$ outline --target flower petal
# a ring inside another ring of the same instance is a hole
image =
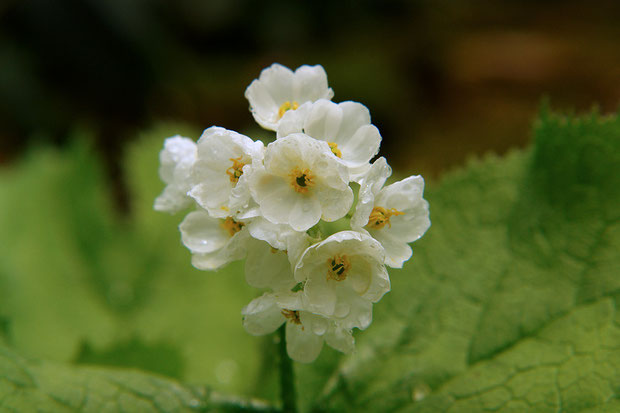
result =
[[[290,357],[294,360],[303,363],[309,363],[315,360],[320,353],[323,345],[323,338],[314,334],[310,328],[306,328],[303,324],[299,325],[291,322],[286,322],[286,337],[287,351]]]
[[[262,335],[269,334],[273,332],[287,320],[282,313],[280,308],[276,303],[272,295],[265,294],[253,300],[245,307],[242,309],[243,321],[243,325],[247,332],[253,335]]]
[[[208,213],[199,209],[188,214],[179,226],[183,243],[188,249],[194,253],[209,253],[221,249],[230,239],[230,235],[222,228],[220,219],[210,217]]]

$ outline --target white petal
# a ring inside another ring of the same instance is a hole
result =
[[[321,217],[321,205],[318,197],[312,196],[306,196],[303,194],[294,198],[294,202],[289,207],[289,214],[287,222],[295,231],[306,231],[318,223]]]
[[[372,302],[360,297],[352,297],[348,300],[351,306],[349,314],[343,320],[338,320],[338,324],[344,328],[351,330],[353,328],[365,329],[372,323]]]
[[[351,220],[351,226],[355,229],[359,229],[367,225],[369,217],[375,204],[375,198],[383,186],[386,180],[391,174],[391,169],[384,158],[380,156],[372,165],[369,171],[359,182],[360,186],[357,205]]]
[[[191,251],[195,253],[209,253],[220,249],[229,241],[230,237],[226,230],[222,228],[220,219],[210,217],[208,213],[200,211],[194,211],[188,214],[179,226],[183,244]]]
[[[328,86],[327,76],[324,69],[321,65],[312,66],[304,65],[297,68],[294,75],[293,92],[293,100],[297,101],[301,104],[308,101],[315,101],[322,98],[327,99],[331,99],[333,96],[333,91]]]
[[[160,153],[160,163],[159,174],[161,178],[167,185],[161,194],[156,199],[154,205],[155,210],[173,213],[177,212],[190,206],[193,203],[187,194],[192,185],[192,181],[190,172],[196,158],[196,144],[190,139],[182,137],[177,135],[177,136],[165,139],[164,147]]]
[[[304,298],[304,306],[313,312],[328,317],[334,316],[337,302],[337,297],[335,289],[330,286],[326,281],[327,272],[325,271],[307,280],[304,289],[302,297]]]
[[[343,112],[343,123],[340,130],[341,136],[353,136],[360,127],[371,123],[370,113],[366,106],[360,103],[351,101],[339,102],[339,106]]]
[[[317,191],[317,197],[320,203],[322,211],[322,217],[324,220],[329,222],[337,220],[345,216],[351,208],[354,198],[353,192],[350,187],[346,186],[343,190],[328,188],[323,188],[319,191]]]
[[[257,80],[254,80],[246,90],[245,95],[249,102],[252,113],[256,121],[263,127],[270,130],[277,130],[277,125],[279,120],[278,109],[284,102],[293,100],[293,72],[289,69],[279,64],[274,64],[263,70]]]
[[[290,357],[294,360],[303,363],[309,363],[315,360],[320,353],[323,345],[323,338],[314,334],[310,328],[305,328],[303,324],[299,325],[291,322],[286,322],[286,337],[287,351]]]
[[[375,263],[374,267],[371,271],[372,273],[371,282],[367,290],[361,297],[368,300],[372,302],[376,302],[380,300],[385,293],[389,292],[391,288],[389,276],[387,271],[383,263]]]
[[[314,334],[319,335],[323,335],[327,331],[328,325],[328,320],[324,317],[312,313],[307,311],[300,311],[299,313],[301,322],[305,327],[310,329]]]
[[[285,251],[279,250],[275,250],[267,243],[263,241],[253,240],[249,243],[248,254],[245,263],[245,271],[246,281],[252,286],[256,288],[270,288],[276,291],[282,290],[287,291],[294,287],[297,283],[293,276],[289,261]]]
[[[328,345],[337,350],[344,353],[349,353],[353,351],[355,342],[350,330],[348,330],[341,328],[332,327],[324,336],[324,338]]]
[[[358,128],[354,134],[345,142],[340,145],[343,160],[351,167],[359,167],[364,164],[369,162],[379,151],[381,137],[377,128],[373,125],[365,125]]]
[[[251,301],[247,306],[242,309],[243,321],[243,325],[247,332],[253,335],[261,335],[270,334],[274,331],[287,320],[282,313],[280,308],[276,303],[273,296],[266,294]]]
[[[192,205],[192,199],[187,196],[186,191],[175,185],[168,185],[160,195],[156,199],[154,203],[154,209],[158,211],[174,213],[187,208]]]
[[[339,131],[343,120],[343,112],[339,105],[328,100],[319,100],[312,105],[304,124],[304,132],[315,139],[331,142],[335,142],[339,135]]]
[[[313,105],[313,102],[306,102],[300,106],[295,110],[289,110],[284,114],[279,123],[277,133],[277,139],[282,138],[294,133],[302,133],[305,120]]]
[[[242,259],[245,257],[247,250],[247,244],[250,239],[249,232],[245,228],[238,232],[220,249],[210,253],[202,254],[196,253],[192,255],[192,265],[198,269],[203,270],[215,270],[231,262]]]
[[[371,234],[382,244],[385,250],[385,264],[390,267],[395,268],[402,268],[403,264],[412,256],[412,249],[407,243],[407,242],[394,236],[388,231],[383,231],[385,228],[378,230],[370,230]]]

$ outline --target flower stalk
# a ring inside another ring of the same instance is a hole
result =
[[[285,413],[297,413],[295,386],[295,380],[292,361],[287,354],[286,341],[286,323],[278,328],[279,365],[280,375],[280,381],[282,405],[282,411]]]

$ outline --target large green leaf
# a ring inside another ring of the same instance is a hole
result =
[[[162,411],[171,412],[200,411],[208,406],[208,393],[203,389],[193,389],[185,388],[175,382],[137,372],[88,367],[74,368],[50,362],[35,362],[24,359],[4,347],[0,346],[0,411],[27,412],[31,411],[48,412],[141,412]]]
[[[72,367],[52,362],[32,361],[19,356],[5,347],[0,345],[0,412],[47,412],[51,413],[72,412],[96,413],[107,412],[176,412],[275,412],[274,408],[259,401],[223,396],[204,387],[182,385],[175,381],[152,375],[130,370],[93,367]]]
[[[357,353],[344,359],[320,393],[320,409],[338,411],[399,411],[408,412],[535,411],[539,412],[620,411],[620,315],[615,311],[620,297],[620,123],[617,117],[603,118],[595,114],[579,120],[543,113],[535,126],[535,146],[525,153],[514,152],[502,160],[490,156],[444,178],[440,186],[427,190],[433,224],[427,235],[415,245],[413,258],[402,271],[392,271],[392,291],[375,308],[375,319],[368,331],[357,335]]]

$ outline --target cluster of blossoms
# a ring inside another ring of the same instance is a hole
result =
[[[368,109],[362,104],[349,101],[335,104],[322,66],[301,66],[294,72],[276,63],[261,72],[260,77],[252,82],[245,92],[254,119],[264,128],[276,132],[276,139],[267,145],[230,130],[214,126],[205,130],[198,141],[178,136],[167,138],[160,154],[160,176],[167,186],[155,202],[155,210],[173,212],[193,208],[179,226],[183,244],[192,252],[192,264],[200,270],[214,270],[234,260],[245,259],[245,276],[248,284],[267,291],[242,309],[244,327],[250,334],[261,335],[273,332],[285,323],[287,348],[290,358],[302,362],[311,362],[319,355],[324,342],[341,352],[350,352],[354,346],[352,328],[366,329],[372,321],[372,306],[391,288],[386,266],[400,268],[412,253],[409,243],[421,237],[430,226],[428,204],[423,198],[424,180],[418,175],[384,186],[392,171],[383,156],[370,163],[378,153],[381,139],[378,129],[371,122]]]

